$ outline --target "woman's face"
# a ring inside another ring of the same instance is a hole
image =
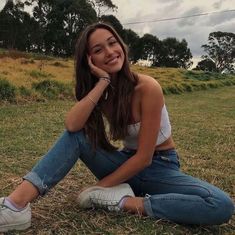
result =
[[[123,65],[125,56],[122,48],[120,44],[111,32],[105,29],[97,29],[97,30],[93,32],[90,36],[88,40],[88,46],[89,54],[94,65],[104,70],[108,73],[110,74],[114,74],[121,70],[121,69]]]

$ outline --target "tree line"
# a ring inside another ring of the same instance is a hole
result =
[[[171,37],[161,40],[158,37],[151,34],[146,34],[141,37],[131,29],[125,29],[119,21],[114,15],[104,15],[105,10],[116,10],[117,6],[114,5],[111,0],[14,0],[8,0],[0,13],[0,47],[11,49],[15,49],[24,51],[42,53],[56,56],[65,57],[74,55],[75,44],[80,32],[89,24],[99,21],[107,22],[113,26],[123,39],[129,48],[129,54],[130,60],[134,63],[140,60],[147,60],[151,62],[153,66],[164,67],[189,68],[192,64],[192,54],[185,39],[179,40],[177,38]],[[208,44],[202,45],[206,53],[203,58],[198,64],[197,69],[222,72],[225,69],[234,70],[234,52],[235,34],[231,33],[217,32],[209,34]],[[27,8],[31,9],[26,11]]]

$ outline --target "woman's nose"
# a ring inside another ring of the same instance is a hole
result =
[[[107,46],[105,49],[106,56],[107,55],[109,55],[113,53],[113,51],[111,47]]]

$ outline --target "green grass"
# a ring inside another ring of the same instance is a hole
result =
[[[204,91],[200,91],[178,95],[169,95],[165,97],[173,128],[173,136],[179,152],[183,171],[214,184],[227,192],[234,198],[234,184],[235,178],[234,169],[235,163],[234,148],[235,136],[235,99],[234,86]],[[154,220],[146,217],[142,218],[136,215],[112,213],[101,210],[86,211],[79,209],[75,202],[76,195],[81,188],[94,183],[95,179],[87,169],[79,162],[62,182],[58,184],[48,195],[32,204],[33,214],[32,227],[26,231],[11,233],[12,234],[41,234],[45,235],[58,234],[131,234],[135,235],[164,234],[184,235],[186,234],[209,235],[213,234],[230,235],[234,234],[235,226],[234,218],[227,224],[219,226],[184,226],[159,220]],[[0,113],[0,196],[4,196],[13,190],[21,180],[21,176],[25,174],[56,140],[64,128],[63,122],[66,112],[73,105],[73,101],[59,101],[41,103],[30,103],[23,105],[6,104],[1,106]]]

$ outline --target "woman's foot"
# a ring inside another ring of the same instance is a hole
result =
[[[21,209],[17,208],[16,210],[12,209],[15,207],[11,207],[7,206],[7,203],[5,203],[5,198],[0,198],[0,232],[6,232],[12,230],[24,230],[30,227],[31,225],[31,211],[30,204],[27,204],[27,206]]]
[[[124,183],[126,184],[122,184],[112,187],[104,187],[94,186],[87,189],[83,191],[78,195],[78,199],[77,200],[80,206],[80,207],[85,208],[93,208],[91,207],[108,209],[110,211],[119,211],[121,208],[122,200],[126,197],[133,197],[135,196],[133,192],[133,191],[129,185],[129,184]]]

